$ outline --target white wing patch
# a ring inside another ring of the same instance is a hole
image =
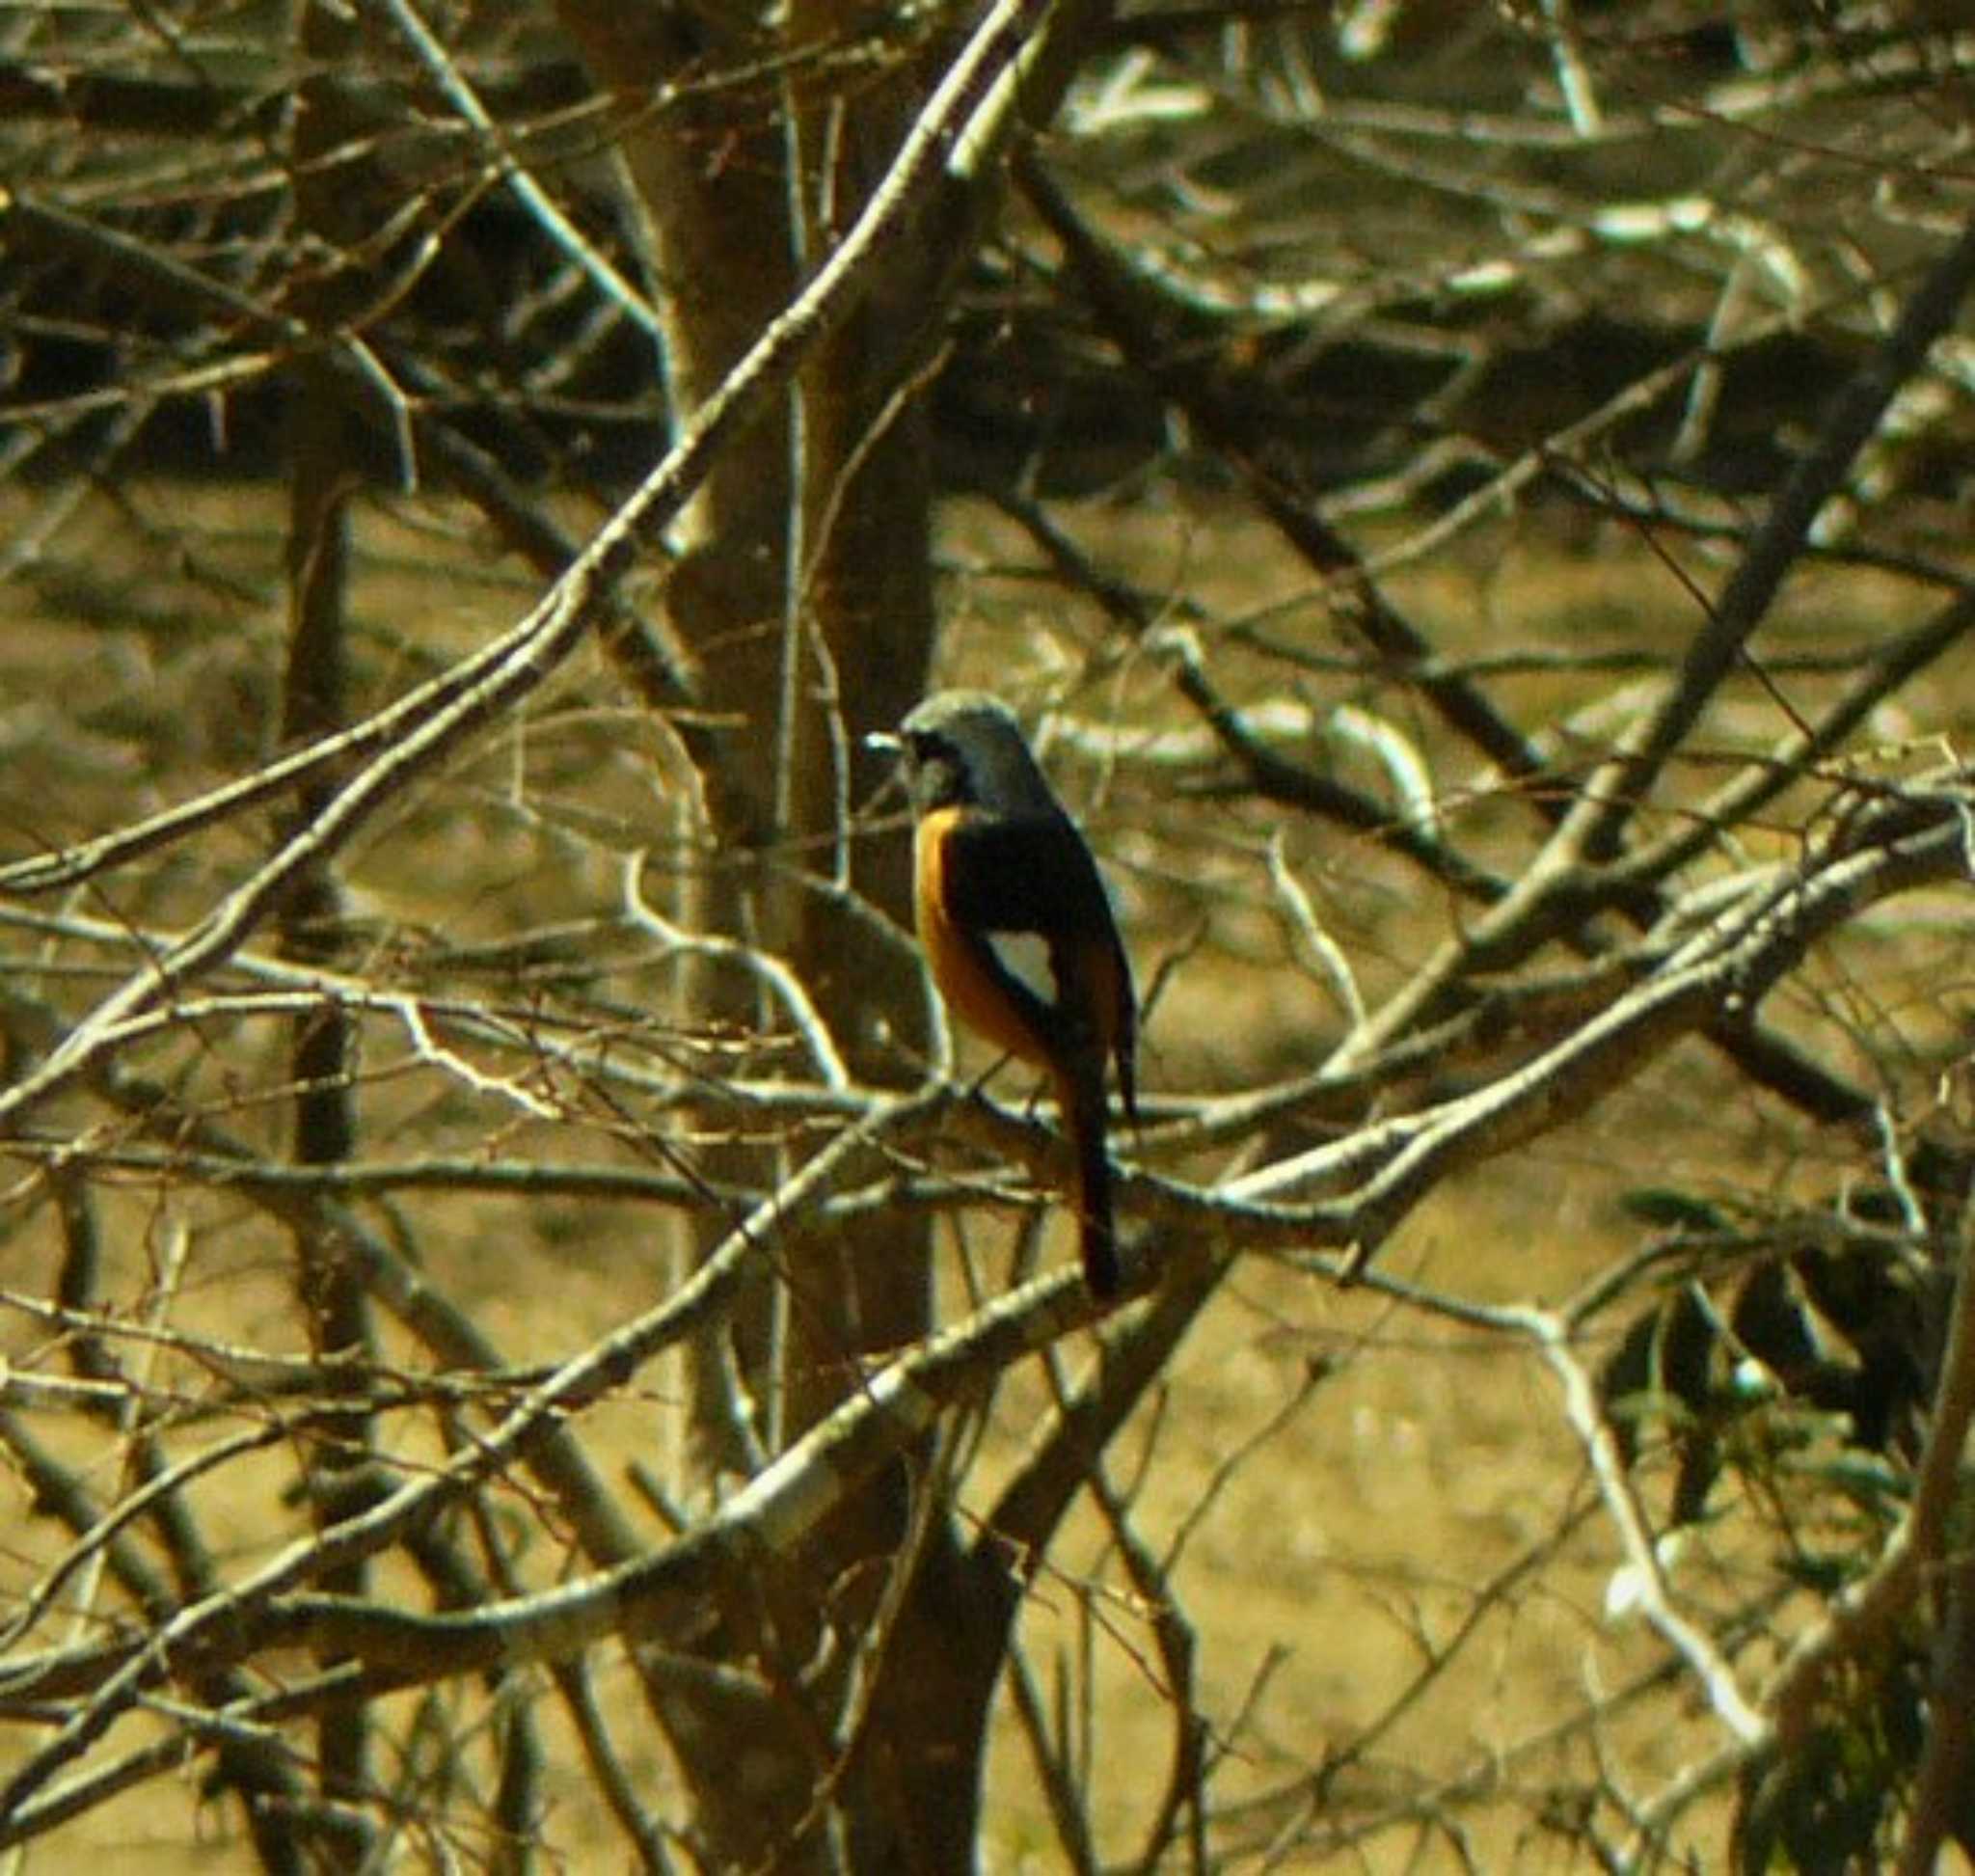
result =
[[[1043,1004],[1053,1010],[1059,1005],[1060,991],[1052,964],[1048,942],[1041,934],[1030,932],[990,932],[985,934],[989,948],[1003,970],[1026,988]]]

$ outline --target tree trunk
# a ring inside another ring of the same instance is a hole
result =
[[[721,459],[684,520],[666,599],[679,639],[695,654],[708,732],[694,735],[707,816],[694,844],[718,865],[687,866],[679,914],[688,928],[744,938],[787,961],[812,990],[839,1046],[861,1075],[896,1078],[900,1057],[877,1039],[922,1041],[917,990],[860,924],[795,877],[798,864],[831,881],[833,853],[851,854],[842,809],[875,780],[863,734],[896,721],[923,688],[931,646],[930,495],[924,421],[915,397],[888,410],[930,315],[878,294],[822,350],[789,401]],[[875,91],[864,72],[853,111],[834,95],[776,84],[705,93],[625,131],[621,151],[645,235],[673,409],[695,409],[814,265],[888,159],[920,98],[916,73],[901,70]],[[714,1865],[752,1864],[795,1840],[828,1770],[846,1674],[906,1522],[907,1467],[879,1480],[783,1581],[752,1587],[717,1645],[730,1668],[761,1667],[761,1683],[684,1684],[670,1699],[667,1725]],[[763,1282],[737,1319],[696,1348],[684,1491],[704,1501],[748,1464],[732,1381],[737,1367],[761,1413],[751,1432],[770,1448],[786,1443],[838,1402],[866,1351],[909,1343],[931,1325],[928,1230],[903,1220],[844,1242],[785,1236],[764,1246]],[[604,88],[632,107],[663,84],[767,51],[762,35],[739,30],[719,44],[680,18],[626,20],[624,11],[561,0],[560,13]],[[690,1018],[733,1034],[762,1027],[753,981],[709,968],[689,985]],[[854,853],[858,888],[902,920],[906,912],[904,841]],[[771,1150],[740,1145],[717,1156],[709,1170],[761,1183],[772,1173]],[[847,1630],[824,1685],[800,1685],[826,1620]],[[781,1868],[828,1862],[815,1832]],[[697,1251],[730,1228],[725,1217],[707,1221]],[[791,21],[792,43],[831,23]]]

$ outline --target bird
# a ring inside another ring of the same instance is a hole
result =
[[[984,1039],[1048,1075],[1070,1145],[1084,1279],[1095,1297],[1114,1298],[1121,1283],[1106,1133],[1108,1065],[1115,1064],[1123,1112],[1137,1128],[1136,1055],[1138,1013],[1129,962],[1094,855],[1039,766],[1013,710],[982,690],[948,690],[927,695],[901,722],[896,733],[868,739],[898,756],[914,815],[914,906],[917,934],[933,978],[950,1010]]]

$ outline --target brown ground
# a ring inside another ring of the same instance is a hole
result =
[[[1612,1711],[1552,1753],[1522,1750],[1663,1659],[1649,1636],[1602,1613],[1615,1554],[1548,1373],[1528,1349],[1278,1267],[1243,1266],[1110,1462],[1155,1554],[1187,1533],[1172,1582],[1198,1642],[1199,1704],[1226,1759],[1215,1778],[1222,1799],[1265,1799],[1288,1828],[1311,1777],[1374,1726],[1378,1737],[1335,1781],[1312,1843],[1417,1801],[1419,1820],[1334,1851],[1342,1867],[1575,1868],[1581,1849],[1538,1825],[1543,1790],[1585,1785],[1597,1765],[1639,1796],[1722,1740],[1691,1691]],[[120,577],[143,536],[105,509],[66,537],[60,574],[0,589],[0,825],[10,853],[107,827],[236,770],[263,743],[277,660],[275,541],[258,498],[164,488],[137,493],[138,519],[192,533],[198,559],[128,588]],[[442,928],[454,942],[608,905],[666,751],[591,668],[559,687],[520,738],[502,729],[359,846],[357,881],[378,928]],[[1821,1169],[1698,1051],[1686,1051],[1645,1084],[1523,1154],[1443,1189],[1383,1252],[1383,1267],[1463,1297],[1554,1299],[1638,1240],[1615,1202],[1633,1184],[1816,1183]],[[1267,823],[1210,813],[1155,846],[1124,792],[1091,800],[1090,822],[1117,883],[1143,979],[1206,916],[1216,941],[1180,964],[1150,1024],[1145,1061],[1155,1092],[1241,1087],[1311,1061],[1339,1023],[1326,985],[1293,966],[1258,864]],[[428,1269],[519,1362],[568,1353],[658,1293],[650,1217],[617,1206],[538,1208],[523,1232],[500,1204],[406,1202]],[[1090,1771],[1103,1853],[1128,1855],[1165,1775],[1174,1730],[1150,1636],[1092,1515],[1079,1516],[1038,1581],[1022,1630],[1027,1662],[1046,1707],[1095,1679]],[[1450,555],[1393,582],[1396,598],[1453,645],[1635,643],[1691,616],[1664,576],[1602,543],[1572,556],[1497,538],[1483,565]],[[373,700],[520,612],[527,583],[408,527],[366,523],[365,677]],[[235,1204],[156,1204],[141,1187],[116,1212],[113,1252],[126,1305],[185,1226],[193,1232],[178,1319],[292,1346],[281,1246]],[[1097,548],[1143,582],[1231,613],[1309,591],[1267,540],[1205,504],[1083,518]],[[1043,587],[1003,574],[1013,537],[967,509],[948,529],[955,666],[1049,676],[1047,659],[1098,644]],[[1374,998],[1446,931],[1447,908],[1348,843],[1287,829],[1288,853]],[[201,1808],[197,1768],[96,1812],[40,1850],[30,1867],[219,1871],[247,1865],[227,1812]],[[992,1754],[985,1862],[996,1870],[1061,1867],[1029,1757],[1009,1722]],[[1799,644],[1885,628],[1871,583],[1834,574],[1796,602],[1776,639]],[[554,1781],[548,1838],[567,1868],[623,1867],[625,1854],[567,1762]],[[0,1596],[15,1595],[57,1542],[15,1478],[1,1481]],[[392,1153],[448,1123],[443,1095],[418,1080],[378,1086],[370,1152]],[[602,1453],[649,1455],[672,1406],[663,1374],[588,1424]],[[1029,1427],[1040,1377],[1025,1373],[996,1401],[967,1505],[980,1509]],[[1517,678],[1502,693],[1533,722],[1621,680]],[[50,1252],[42,1214],[16,1213],[8,1283],[44,1288]],[[294,1527],[234,1483],[238,1567]],[[1757,1568],[1729,1526],[1691,1581],[1704,1602]],[[166,876],[128,913],[166,921],[206,904],[205,880]],[[1512,806],[1479,800],[1471,823],[1512,854],[1523,830]],[[1684,1835],[1703,1867],[1719,1862],[1721,1811],[1702,1806]],[[261,834],[256,820],[217,836],[207,859],[232,866]],[[1336,652],[1312,603],[1271,624]],[[17,1316],[3,1329],[9,1356],[25,1368],[43,1332]],[[1400,1694],[1460,1634],[1458,1659],[1399,1712]],[[1132,696],[1158,695],[1150,657],[1118,671]],[[1751,687],[1747,734],[1776,734],[1773,708]],[[607,1151],[603,1128],[554,1142],[557,1156]],[[75,1456],[104,1436],[66,1426],[45,1435]],[[1444,1783],[1471,1777],[1496,1795],[1455,1808]],[[278,1137],[278,1104],[230,1120]],[[1250,683],[1283,685],[1282,670],[1250,656]],[[497,809],[519,787],[543,823]],[[491,1146],[519,1152],[534,1137],[521,1125]],[[1344,681],[1316,674],[1312,694],[1343,696]],[[485,806],[462,839],[459,802]],[[1892,1021],[1897,985],[1872,1002]]]

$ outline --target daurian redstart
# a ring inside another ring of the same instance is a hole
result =
[[[899,751],[915,814],[915,909],[918,933],[934,981],[951,1009],[982,1037],[1049,1075],[1072,1150],[1084,1275],[1095,1295],[1113,1295],[1119,1281],[1106,1132],[1106,1060],[1115,1060],[1125,1114],[1137,1126],[1135,1080],[1136,1005],[1129,965],[1093,855],[1039,768],[1013,713],[997,698],[977,691],[952,691],[932,694],[905,719],[897,736],[871,739]]]

